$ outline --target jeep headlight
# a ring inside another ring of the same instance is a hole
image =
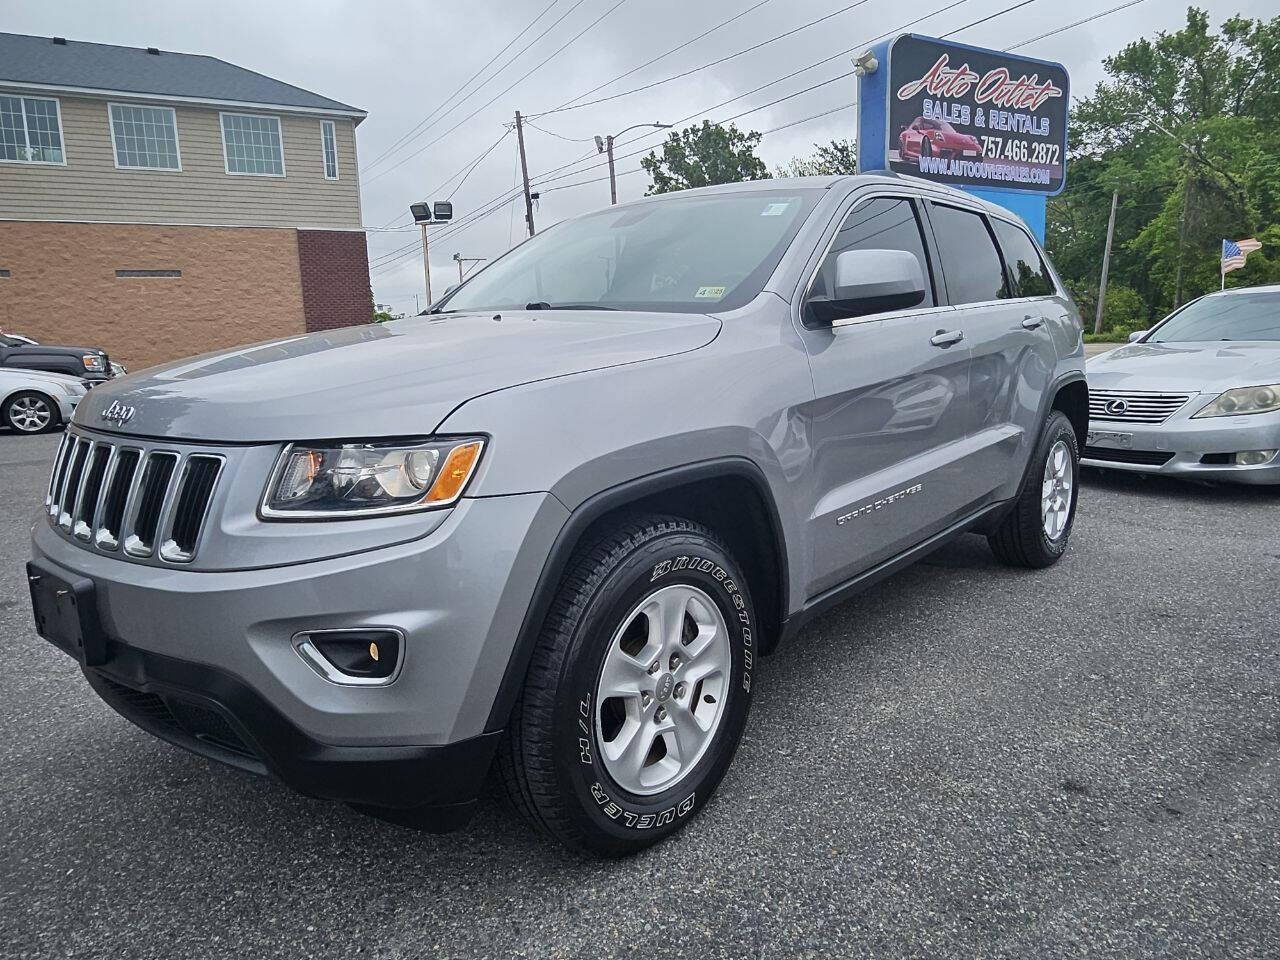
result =
[[[423,440],[418,442],[349,442],[337,444],[292,443],[284,449],[274,469],[260,508],[263,518],[287,519],[352,517],[391,514],[446,506],[457,501],[473,474],[485,442],[481,438]]]
[[[1194,415],[1194,418],[1230,416],[1265,413],[1280,410],[1280,384],[1272,384],[1231,389],[1223,393]]]

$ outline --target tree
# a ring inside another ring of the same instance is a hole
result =
[[[851,139],[832,140],[828,145],[815,144],[816,152],[807,158],[794,157],[787,165],[776,168],[776,176],[785,177],[843,175],[857,174],[856,143]]]
[[[1280,132],[1273,120],[1280,108],[1280,16],[1269,21],[1231,17],[1215,33],[1204,11],[1191,7],[1183,29],[1137,40],[1102,62],[1108,77],[1073,108],[1067,190],[1049,203],[1046,243],[1060,272],[1082,300],[1095,300],[1111,192],[1118,189],[1119,201],[1111,271],[1111,282],[1138,292],[1151,319],[1219,285],[1220,240],[1254,236],[1266,243],[1280,221]],[[1250,257],[1246,268],[1227,276],[1228,286],[1280,281],[1280,252],[1266,248]]]
[[[732,123],[727,127],[704,120],[701,126],[693,125],[680,132],[672,132],[664,143],[660,157],[653,151],[640,160],[642,168],[649,173],[652,182],[645,194],[651,195],[710,185],[769,178],[767,167],[754,151],[762,136],[759,132],[741,132]]]

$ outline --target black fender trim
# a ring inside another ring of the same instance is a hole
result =
[[[667,469],[630,480],[594,495],[572,511],[553,544],[538,580],[485,728],[486,733],[504,729],[519,696],[538,635],[558,589],[575,547],[590,525],[605,514],[653,495],[705,480],[734,477],[745,479],[755,487],[763,500],[778,548],[779,614],[784,624],[789,610],[789,570],[785,537],[774,497],[762,470],[755,462],[743,457],[722,457]]]

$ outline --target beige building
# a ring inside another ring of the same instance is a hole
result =
[[[355,130],[363,111],[210,57],[0,33],[0,328],[44,341],[100,346],[131,369],[188,355],[259,340],[371,321],[367,244],[361,225]]]

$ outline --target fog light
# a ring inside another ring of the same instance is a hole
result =
[[[383,685],[391,683],[398,674],[403,657],[403,636],[399,631],[385,628],[342,629],[307,631],[294,636],[295,648],[301,657],[326,680],[343,685]]]
[[[1275,457],[1277,453],[1277,449],[1269,449],[1267,450],[1258,450],[1237,452],[1234,456],[1234,461],[1236,465],[1247,466],[1252,466],[1265,464],[1271,462]]]

